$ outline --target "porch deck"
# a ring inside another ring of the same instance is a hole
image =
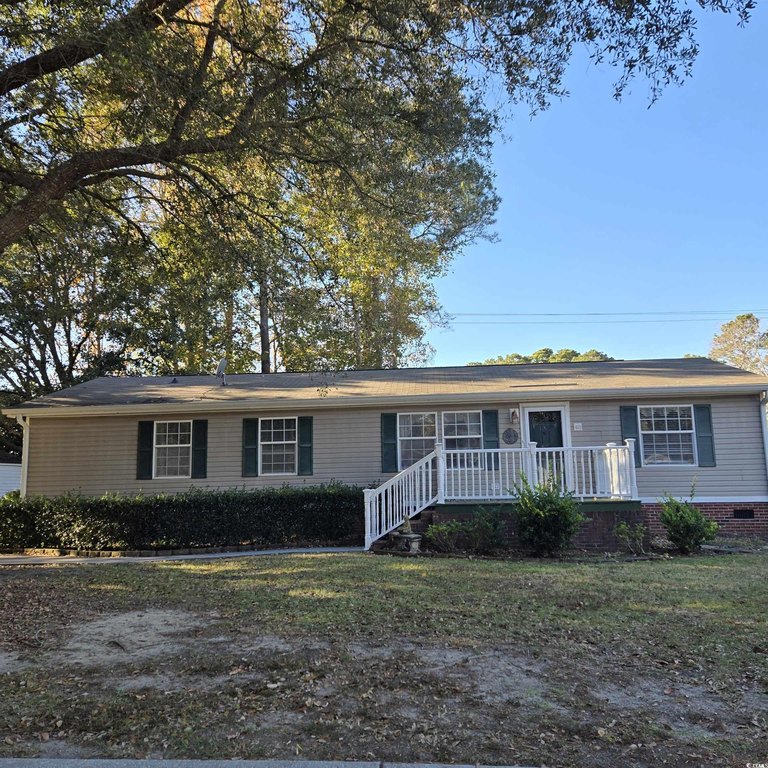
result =
[[[612,442],[604,446],[539,448],[534,442],[523,448],[444,451],[439,442],[433,451],[377,488],[365,490],[365,548],[423,510],[433,505],[454,502],[514,501],[521,484],[554,483],[562,494],[569,493],[581,500],[592,499],[630,500],[638,498],[635,469],[635,440],[628,439],[623,446]]]

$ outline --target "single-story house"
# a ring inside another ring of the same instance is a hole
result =
[[[681,359],[347,371],[332,373],[231,374],[224,385],[215,376],[102,377],[2,411],[20,421],[24,431],[21,489],[23,494],[174,493],[191,488],[254,488],[270,485],[341,482],[366,486],[366,545],[430,506],[510,500],[520,480],[552,480],[581,499],[640,504],[653,524],[662,494],[686,498],[694,485],[697,504],[730,530],[768,533],[768,378],[705,359]]]

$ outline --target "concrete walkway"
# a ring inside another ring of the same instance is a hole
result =
[[[184,560],[205,560],[295,554],[307,555],[318,554],[334,554],[354,552],[363,552],[362,547],[318,547],[309,548],[257,550],[238,552],[231,552],[181,555],[164,555],[141,557],[99,557],[93,558],[70,556],[57,556],[0,554],[0,566],[39,565],[107,564],[124,563],[149,563],[161,561]],[[110,761],[109,765],[114,765],[118,761]],[[146,765],[147,761],[142,761],[142,765]],[[227,765],[232,765],[231,761],[227,761]],[[168,765],[169,761],[162,764]]]
[[[34,758],[30,759],[9,758],[0,760],[0,768],[491,768],[482,766],[411,763],[395,763],[376,761],[310,761],[288,760],[169,760],[144,759],[140,760],[116,759],[62,759]],[[495,766],[492,768],[525,768],[521,766]]]

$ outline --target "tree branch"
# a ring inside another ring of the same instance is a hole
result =
[[[83,62],[102,54],[117,36],[124,35],[131,37],[143,31],[149,31],[171,20],[178,11],[190,4],[193,0],[139,0],[136,6],[124,16],[106,24],[90,36],[66,42],[11,65],[0,73],[0,96],[4,96],[46,75],[73,67]]]
[[[51,169],[35,189],[31,191],[0,217],[0,252],[19,239],[51,206],[92,176],[119,169],[156,164],[167,164],[185,156],[214,154],[239,148],[248,137],[255,112],[262,101],[285,86],[311,66],[327,57],[335,50],[347,44],[343,39],[322,50],[315,50],[293,66],[284,70],[269,81],[254,88],[228,131],[215,136],[202,136],[192,139],[174,141],[169,139],[156,143],[120,148],[114,148],[81,152]]]
[[[211,25],[207,32],[205,46],[197,69],[193,77],[188,91],[189,95],[182,107],[177,114],[174,120],[169,137],[173,141],[180,139],[182,135],[187,122],[196,104],[200,98],[202,86],[204,82],[213,56],[215,43],[218,33],[218,23],[224,0],[219,0],[214,9]]]

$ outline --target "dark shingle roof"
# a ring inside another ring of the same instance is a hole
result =
[[[189,405],[281,402],[288,406],[314,401],[342,406],[346,402],[364,400],[372,403],[414,397],[451,398],[464,395],[491,396],[506,395],[509,399],[559,396],[578,397],[581,392],[592,396],[619,397],[626,392],[682,391],[731,389],[735,392],[768,390],[768,377],[763,377],[704,358],[680,359],[424,368],[303,373],[239,374],[228,375],[226,388],[213,376],[102,377],[17,406],[7,412],[92,406],[130,406]]]

